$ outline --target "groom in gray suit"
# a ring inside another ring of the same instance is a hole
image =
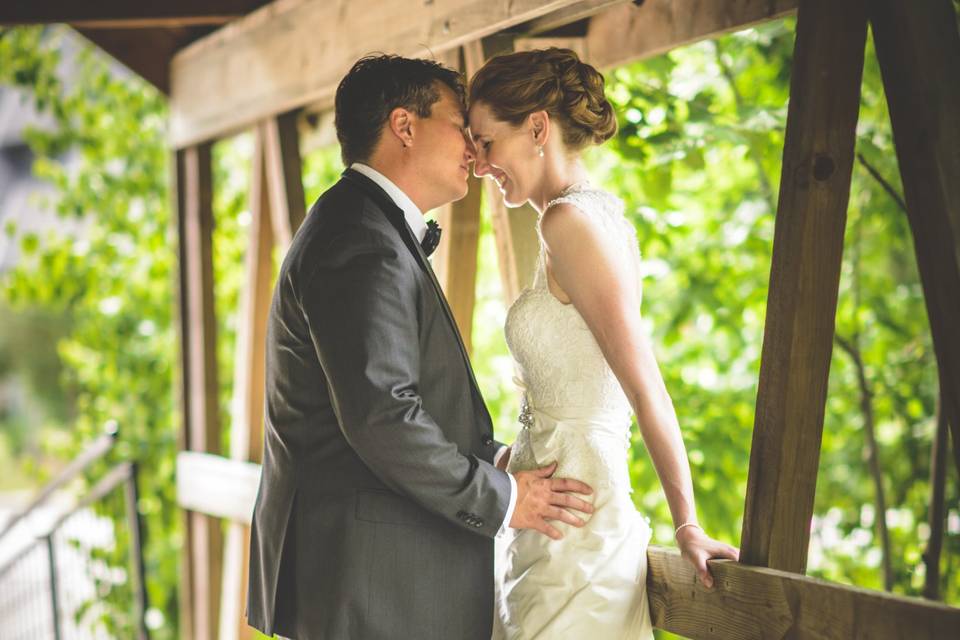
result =
[[[250,555],[248,621],[262,632],[299,639],[489,639],[493,613],[493,538],[507,527],[530,528],[558,537],[549,519],[582,525],[571,509],[589,513],[592,507],[572,494],[591,491],[580,482],[550,477],[554,467],[509,475],[493,463],[504,449],[498,442],[455,323],[426,256],[439,233],[428,230],[421,213],[465,196],[472,154],[465,132],[462,78],[455,72],[429,61],[377,55],[359,60],[341,83],[336,94],[336,128],[346,169],[341,179],[318,199],[294,240],[280,270],[270,312],[267,342],[265,445],[262,476],[254,514]]]

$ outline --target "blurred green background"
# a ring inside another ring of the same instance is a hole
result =
[[[176,638],[178,565],[182,542],[175,502],[174,465],[178,425],[173,384],[178,360],[174,319],[175,239],[172,231],[165,100],[140,79],[113,75],[97,52],[84,51],[68,84],[57,73],[62,32],[29,28],[0,30],[0,84],[18,88],[53,124],[27,131],[35,175],[54,188],[50,203],[62,218],[87,220],[83,235],[26,232],[10,222],[1,231],[20,243],[21,261],[0,277],[0,460],[0,491],[36,486],[90,442],[109,418],[121,424],[121,442],[110,458],[142,460],[140,509],[146,521],[146,563],[154,638]],[[644,258],[643,324],[652,336],[689,452],[701,520],[712,535],[738,545],[751,440],[794,36],[794,19],[785,19],[684,48],[607,73],[608,94],[619,114],[620,130],[614,141],[587,153],[594,180],[623,198]],[[809,575],[870,588],[884,588],[884,557],[894,593],[919,595],[924,579],[923,553],[929,537],[930,449],[936,425],[937,373],[907,218],[866,165],[902,192],[876,56],[868,42],[853,174],[837,318],[838,341],[833,355],[809,559]],[[214,260],[223,425],[229,425],[236,314],[243,271],[252,139],[243,135],[215,144]],[[489,216],[483,217],[472,359],[501,440],[516,433],[519,402],[502,330],[505,313]],[[654,523],[654,543],[672,545],[672,523],[652,466],[637,435],[630,454],[636,504]],[[941,569],[942,598],[960,605],[960,519],[957,472],[951,461],[947,470],[947,525]],[[337,149],[319,149],[303,159],[308,206],[342,171]],[[871,477],[862,398],[871,402],[882,478]],[[877,481],[883,485],[890,548],[885,550],[878,533]],[[68,167],[59,160],[68,150],[79,160]]]

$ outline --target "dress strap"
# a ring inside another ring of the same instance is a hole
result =
[[[576,194],[580,192],[592,191],[593,189],[588,182],[579,182],[571,185],[564,189],[545,205],[544,212],[556,204],[565,203],[570,203],[579,206]]]

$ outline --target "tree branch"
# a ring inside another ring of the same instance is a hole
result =
[[[858,152],[856,155],[859,162],[868,172],[884,189],[902,210],[906,214],[907,208],[905,202],[902,197],[879,172],[876,168],[871,165],[866,159],[863,154]]]
[[[940,592],[939,588],[940,574],[939,568],[943,539],[945,516],[945,497],[946,459],[948,444],[948,427],[946,415],[942,407],[942,399],[938,399],[936,416],[937,426],[936,433],[931,450],[931,469],[930,474],[931,498],[928,516],[930,535],[927,545],[922,557],[926,568],[923,593],[924,598],[940,600]]]
[[[891,592],[893,584],[893,575],[891,561],[890,539],[886,521],[886,504],[879,458],[879,453],[875,433],[874,415],[872,405],[872,394],[865,373],[865,369],[858,344],[835,333],[835,342],[851,359],[857,371],[860,394],[860,405],[864,420],[864,429],[867,445],[869,469],[875,485],[876,521],[881,541],[883,556],[884,589]]]

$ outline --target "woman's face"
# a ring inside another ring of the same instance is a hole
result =
[[[469,113],[470,132],[475,148],[476,157],[473,171],[477,177],[487,176],[495,181],[500,189],[506,205],[512,207],[521,206],[530,199],[538,179],[539,169],[542,162],[535,143],[532,129],[526,122],[518,127],[497,119],[485,103],[479,102],[471,106]]]

